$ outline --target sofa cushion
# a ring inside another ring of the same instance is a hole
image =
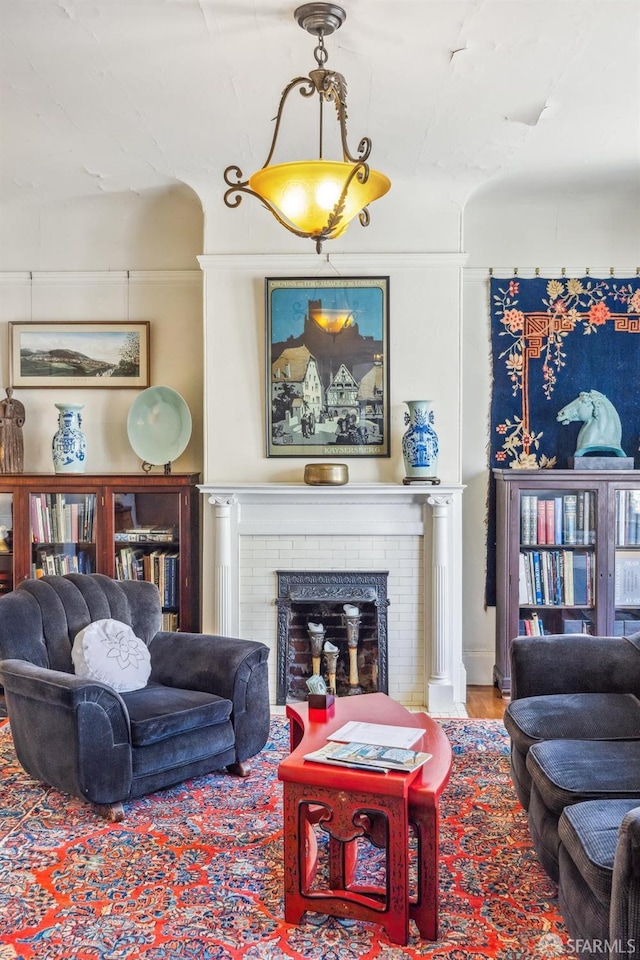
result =
[[[146,746],[188,731],[193,731],[199,728],[225,723],[229,720],[233,704],[230,700],[205,692],[171,687],[152,682],[143,689],[121,694],[128,711],[131,724],[131,742],[134,747]]]
[[[548,695],[513,700],[505,711],[504,724],[514,744],[522,753],[526,753],[533,743],[550,739],[619,740],[640,738],[640,701],[632,694],[598,693],[576,693]]]
[[[614,741],[548,740],[532,745],[528,753],[526,766],[545,806],[559,817],[565,807],[581,801],[596,799],[638,797],[640,802],[640,740]]]
[[[625,815],[640,804],[640,798],[626,799],[595,800],[578,803],[564,809],[559,821],[558,828],[560,840],[592,893],[605,906],[611,901],[614,857],[621,823]]]
[[[75,635],[72,650],[72,658],[76,675],[80,677],[106,683],[119,692],[133,691],[145,686],[151,673],[151,666],[149,650],[143,640],[137,637],[129,624],[110,618],[104,618],[90,623]]]

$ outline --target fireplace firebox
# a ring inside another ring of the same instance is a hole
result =
[[[306,700],[308,693],[306,682],[314,673],[319,673],[339,697],[374,692],[388,692],[387,636],[387,591],[388,571],[334,571],[277,571],[277,597],[275,602],[278,609],[277,654],[277,704]],[[326,655],[329,650],[338,652]]]

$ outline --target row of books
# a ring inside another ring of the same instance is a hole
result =
[[[640,544],[640,490],[628,490],[618,489],[616,493],[616,545],[622,546]]]
[[[595,543],[595,514],[596,504],[594,491],[581,491],[575,494],[568,494],[553,496],[541,496],[534,494],[522,494],[520,502],[521,545],[589,545]]]
[[[38,550],[32,566],[32,577],[39,578],[46,576],[64,575],[70,573],[94,573],[94,562],[92,552],[84,550],[71,553],[58,552],[47,550]]]
[[[33,543],[68,543],[93,542],[94,532],[95,495],[73,495],[40,493],[31,495],[30,502],[32,539]]]
[[[177,537],[177,529],[175,526],[151,525],[153,526],[137,527],[116,531],[115,536],[115,541],[128,543],[171,542],[175,541]]]
[[[530,617],[519,620],[518,630],[519,636],[542,636],[549,633],[549,631],[544,629],[542,618],[539,618],[537,613],[533,613]]]
[[[170,551],[158,549],[148,552],[141,548],[124,547],[116,554],[116,579],[123,580],[143,580],[154,583],[158,588],[163,607],[179,607],[179,551]]]
[[[595,633],[593,620],[587,618],[583,618],[578,615],[574,617],[568,616],[563,617],[562,624],[562,632],[565,634],[575,633],[593,635]]]
[[[179,614],[175,611],[165,611],[162,612],[161,619],[161,630],[167,632],[177,632],[179,629]]]
[[[574,617],[565,615],[562,619],[562,634],[582,634],[595,635],[594,622],[590,619],[577,615]],[[530,617],[519,620],[519,635],[526,635],[543,636],[555,632],[545,627],[542,619],[535,611]],[[631,636],[640,632],[640,618],[626,618],[617,616],[613,625],[613,636]]]
[[[640,631],[640,619],[636,616],[630,615],[626,616],[622,614],[617,613],[614,621],[613,630],[614,636],[632,636]]]
[[[552,550],[539,551],[520,551],[519,560],[519,605],[572,605],[591,606],[594,601],[594,572],[595,563],[592,551]]]
[[[558,625],[554,624],[554,628],[550,629],[544,625],[543,619],[534,612],[531,617],[520,619],[518,628],[520,636],[543,636],[558,632]],[[561,627],[561,633],[568,634],[576,633],[594,635],[594,625],[592,620],[580,616],[572,617],[568,616],[562,618]]]

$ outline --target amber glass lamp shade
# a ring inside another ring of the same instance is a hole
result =
[[[359,181],[357,175],[352,177],[344,200],[344,208],[336,224],[328,231],[329,220],[355,165],[346,162],[318,160],[285,163],[262,168],[249,178],[249,185],[252,191],[266,201],[286,220],[302,233],[312,237],[323,235],[325,239],[332,239],[342,234],[348,225],[368,204],[386,194],[390,187],[390,179],[383,174],[371,169],[365,184]]]

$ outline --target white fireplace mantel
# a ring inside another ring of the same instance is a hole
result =
[[[462,658],[461,622],[462,596],[461,500],[464,486],[456,484],[421,484],[351,483],[341,486],[313,486],[302,483],[222,483],[208,482],[199,486],[213,508],[212,630],[222,635],[240,635],[240,577],[239,570],[241,538],[267,536],[284,538],[293,536],[344,538],[370,535],[421,538],[424,555],[424,597],[429,600],[429,614],[425,615],[420,640],[424,648],[424,705],[433,713],[449,711],[465,699],[465,674]]]

